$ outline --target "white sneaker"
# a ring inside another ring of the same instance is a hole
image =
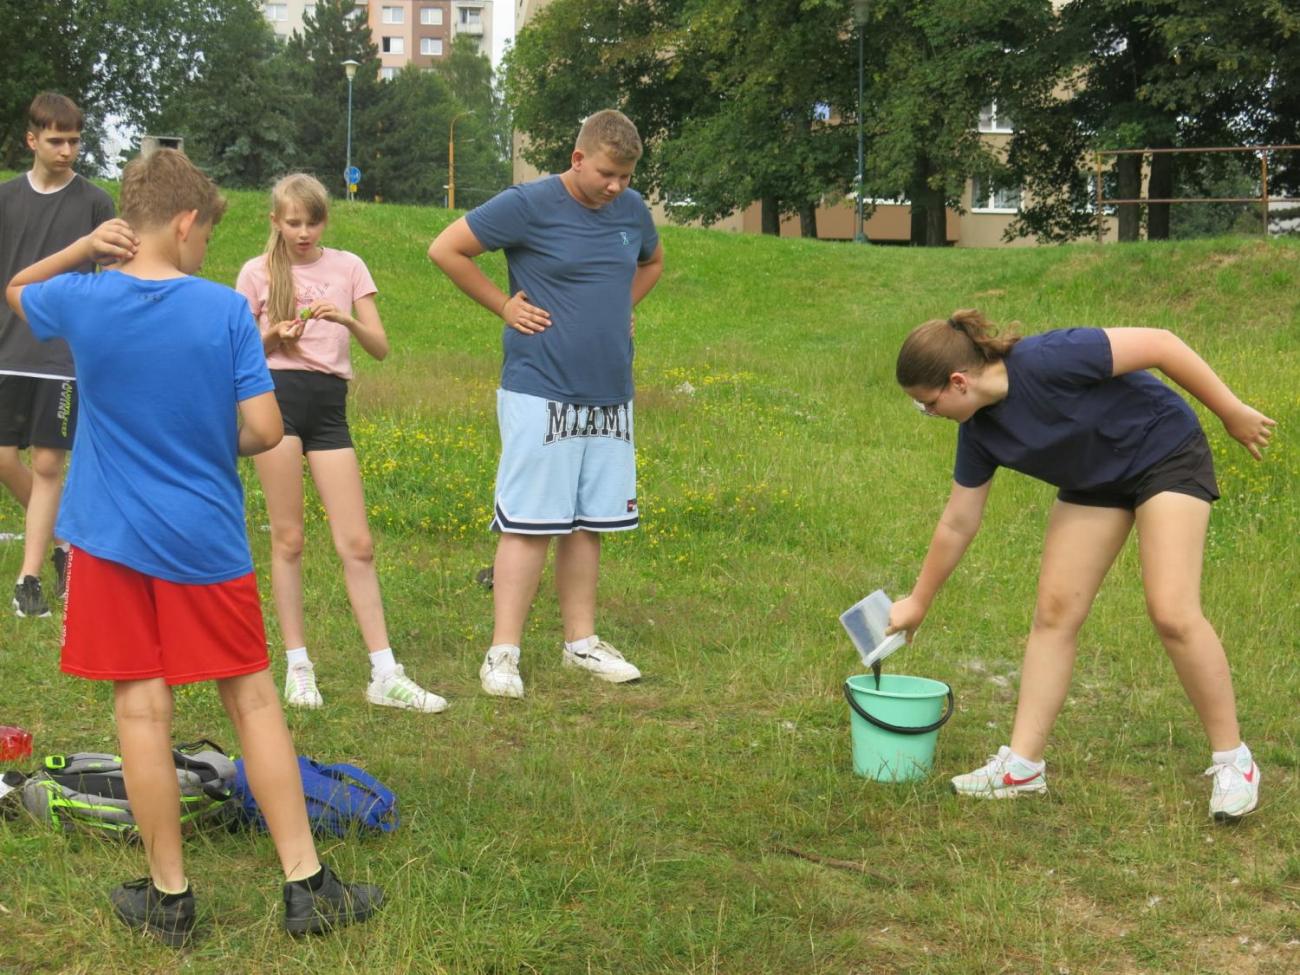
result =
[[[969,773],[951,778],[951,787],[956,794],[986,798],[1013,798],[1019,795],[1043,793],[1047,791],[1045,769],[1036,770],[1014,759],[1009,746],[1002,746],[994,756],[983,766]]]
[[[436,713],[445,710],[448,704],[445,699],[422,688],[404,674],[404,668],[398,664],[393,671],[370,682],[366,691],[366,700],[372,704],[419,711],[426,713]]]
[[[626,660],[620,652],[606,642],[596,639],[595,643],[583,650],[571,650],[566,646],[564,650],[562,662],[566,666],[583,669],[604,680],[614,683],[622,683],[640,679],[642,675],[638,668]]]
[[[489,695],[505,697],[520,698],[524,697],[524,688],[518,667],[520,649],[512,646],[501,646],[489,649],[481,666],[479,674],[483,690]]]
[[[310,661],[289,666],[286,671],[284,694],[285,703],[289,706],[297,708],[316,709],[322,707],[323,701],[317,686],[312,663]]]
[[[1209,813],[1215,819],[1221,821],[1235,821],[1253,811],[1258,803],[1260,779],[1260,768],[1252,761],[1251,768],[1246,772],[1233,763],[1212,765],[1204,774],[1213,777],[1213,786],[1209,806]]]

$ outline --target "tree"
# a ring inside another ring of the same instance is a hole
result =
[[[256,7],[252,0],[63,0],[33,4],[12,0],[0,0],[0,107],[5,128],[0,136],[2,161],[10,165],[27,158],[23,148],[24,110],[36,92],[47,87],[75,99],[87,113],[88,124],[84,134],[83,162],[94,171],[112,162],[104,157],[102,136],[108,119],[126,127],[139,128],[158,113],[167,95],[188,83],[199,72],[203,52],[231,9]]]
[[[623,0],[553,0],[520,34],[506,59],[505,92],[516,130],[526,135],[522,157],[545,172],[567,169],[575,136],[583,118],[600,109],[617,107],[634,120],[647,148],[634,177],[638,189],[653,197],[662,187],[656,147],[678,131],[681,123],[703,109],[711,97],[707,87],[673,51],[684,39],[678,20],[688,0],[628,3]]]
[[[214,9],[205,45],[199,56],[198,73],[172,91],[148,124],[156,132],[183,134],[187,153],[220,185],[240,188],[263,188],[294,167],[299,157],[295,119],[306,112],[301,93],[292,80],[295,72],[254,0],[238,0]]]
[[[284,47],[286,95],[295,95],[292,139],[297,148],[295,167],[315,174],[332,192],[341,194],[345,188],[343,174],[347,157],[348,116],[348,84],[342,64],[349,59],[360,62],[352,86],[352,161],[365,172],[371,171],[379,151],[370,113],[382,97],[383,84],[379,79],[380,60],[365,17],[356,15],[357,7],[351,0],[320,0],[304,17],[303,33],[294,32]],[[361,185],[361,195],[373,195],[374,189],[367,177]]]
[[[1242,145],[1295,126],[1277,114],[1286,104],[1288,60],[1296,54],[1297,13],[1274,0],[1239,0],[1231,5],[1209,0],[1075,0],[1062,8],[1052,39],[1031,53],[1058,88],[1038,89],[1016,105],[1017,128],[1010,159],[1033,199],[1012,227],[1045,239],[1068,239],[1088,231],[1094,225],[1090,188],[1079,168],[1089,150],[1102,149]],[[1148,197],[1171,198],[1177,186],[1198,185],[1202,174],[1217,171],[1197,157],[1156,154],[1149,156]],[[1126,200],[1141,196],[1143,156],[1116,156],[1114,192]],[[1156,240],[1170,235],[1169,204],[1147,205],[1148,236]],[[1134,240],[1140,235],[1141,211],[1136,205],[1118,208],[1119,239]]]
[[[981,108],[995,101],[1004,111],[1013,91],[1039,88],[1044,83],[1026,56],[1050,30],[1052,14],[1048,0],[882,0],[871,5],[865,31],[874,55],[864,117],[869,134],[865,185],[868,196],[891,199],[901,192],[912,204],[911,242],[933,246],[946,244],[946,210],[959,205],[966,180],[974,175],[987,185],[1000,186],[1012,182],[1003,157],[977,131]]]
[[[856,114],[856,91],[844,22],[843,0],[774,0],[760,5],[737,0],[717,0],[687,6],[681,40],[672,54],[707,84],[711,96],[662,146],[662,179],[672,198],[674,218],[713,222],[758,200],[762,203],[764,233],[779,233],[780,216],[798,213],[804,236],[816,237],[815,207],[828,195],[841,196],[854,181],[853,132],[841,121]]]

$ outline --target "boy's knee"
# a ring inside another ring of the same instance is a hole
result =
[[[171,721],[173,706],[172,692],[162,679],[121,683],[115,688],[114,703],[114,712],[119,725],[125,723],[139,723],[167,724]]]
[[[279,699],[276,688],[269,674],[269,670],[263,670],[255,673],[217,680],[217,688],[224,707],[231,718],[238,723],[249,716],[269,707],[279,708]]]
[[[31,455],[31,470],[34,477],[50,480],[56,480],[62,477],[66,452],[60,449],[50,448],[33,448]]]
[[[1081,614],[1077,602],[1069,598],[1050,594],[1040,594],[1036,604],[1032,624],[1035,630],[1067,631],[1078,631],[1086,615],[1086,606]]]

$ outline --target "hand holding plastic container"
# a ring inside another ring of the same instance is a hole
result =
[[[886,635],[892,602],[883,590],[876,590],[840,615],[840,620],[859,653],[864,665],[871,669],[879,684],[880,666],[883,660],[906,643],[906,633],[902,632]]]

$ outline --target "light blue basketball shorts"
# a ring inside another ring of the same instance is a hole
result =
[[[567,534],[577,530],[602,532],[631,530],[638,526],[632,402],[608,406],[591,406],[553,401],[542,397],[498,389],[498,418],[502,447],[496,482],[493,530],[521,534]]]

